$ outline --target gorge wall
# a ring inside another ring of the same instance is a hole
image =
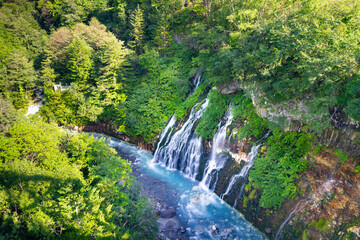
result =
[[[265,156],[268,148],[253,137],[238,139],[234,133],[244,125],[243,121],[235,120],[226,125],[228,117],[224,115],[218,126],[218,133],[226,124],[225,131],[226,136],[223,140],[223,147],[215,151],[217,162],[209,172],[210,161],[214,146],[214,139],[205,139],[201,141],[201,146],[194,147],[197,140],[195,130],[201,116],[199,108],[194,107],[183,120],[178,120],[168,127],[158,144],[154,142],[146,144],[139,139],[131,139],[111,126],[103,124],[85,126],[80,130],[87,131],[106,133],[125,141],[134,143],[138,146],[153,152],[158,148],[164,148],[173,136],[187,131],[187,135],[175,142],[185,141],[183,148],[172,147],[178,158],[172,165],[166,163],[169,167],[178,169],[193,178],[205,182],[206,175],[212,175],[211,181],[205,184],[224,200],[239,211],[244,214],[245,218],[255,225],[271,239],[340,239],[348,237],[355,239],[360,230],[360,176],[356,169],[359,162],[360,150],[359,144],[360,136],[358,125],[346,119],[332,118],[332,127],[315,136],[314,145],[321,146],[319,151],[305,156],[310,165],[295,181],[298,191],[294,199],[286,199],[278,209],[260,207],[259,199],[263,191],[254,186],[251,179],[245,178],[232,182],[235,176],[239,175],[243,167],[248,164],[250,153],[256,142],[259,146],[256,152],[260,156]],[[300,126],[296,130],[311,133]],[[341,152],[348,155],[347,159],[342,158]],[[183,164],[181,158],[188,159]],[[197,169],[188,170],[196,165]],[[174,156],[174,151],[169,155]],[[166,159],[166,154],[162,157]]]

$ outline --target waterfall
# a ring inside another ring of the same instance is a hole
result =
[[[168,142],[170,137],[173,130],[173,126],[174,126],[176,122],[176,118],[175,115],[173,115],[167,125],[163,130],[159,138],[159,139],[156,150],[155,151],[153,160],[157,158],[159,150],[160,149],[164,146],[160,144],[164,144],[164,145]],[[167,137],[164,143],[163,141],[166,136],[168,136]],[[168,134],[169,129],[171,129],[171,130]]]
[[[214,189],[216,185],[217,181],[218,173],[219,170],[224,167],[225,161],[222,159],[217,158],[217,153],[221,151],[225,148],[226,140],[227,127],[231,124],[233,117],[232,112],[232,108],[230,105],[225,116],[225,123],[224,125],[222,120],[218,125],[218,130],[215,135],[213,139],[212,150],[211,148],[210,158],[205,169],[204,174],[202,181],[202,183],[210,189]]]
[[[208,98],[201,106],[199,110],[197,110],[199,104],[197,104],[192,108],[188,119],[178,131],[173,134],[174,135],[163,133],[169,130],[169,128],[164,130],[162,134],[163,138],[168,135],[167,139],[161,148],[159,142],[158,147],[155,152],[154,161],[157,162],[161,162],[171,169],[177,169],[183,172],[191,178],[195,179],[198,174],[200,164],[200,160],[202,153],[202,149],[201,138],[199,138],[193,130],[196,121],[200,119],[209,103]]]
[[[302,210],[310,201],[308,200],[302,200],[298,202],[295,207],[287,217],[281,225],[278,230],[274,239],[277,240],[279,240],[281,236],[282,231],[287,223],[288,223],[288,221],[292,219],[293,215],[296,214]],[[301,204],[302,203],[304,204]]]
[[[312,204],[312,206],[317,206],[318,208],[322,201],[326,200],[327,197],[331,197],[332,192],[332,188],[338,183],[337,181],[333,179],[333,172],[330,173],[330,178],[318,187],[317,191],[311,196],[307,196],[307,198],[300,200],[293,209],[280,226],[276,234],[274,239],[277,240],[281,239],[281,236],[284,229],[288,222],[293,218],[295,214],[297,214],[303,210],[308,204]],[[321,197],[319,197],[315,196],[317,195]]]
[[[225,192],[220,196],[223,200],[223,197],[229,195],[230,191],[233,190],[233,186],[237,183],[239,179],[243,179],[243,184],[241,188],[242,189],[245,184],[245,178],[247,177],[248,173],[254,162],[257,157],[258,150],[261,145],[260,143],[253,145],[250,152],[248,156],[248,160],[242,168],[240,172],[237,174],[232,176],[228,186]]]
[[[267,133],[259,140],[253,145],[248,156],[248,160],[242,168],[238,174],[232,176],[232,177],[226,190],[224,194],[220,195],[223,200],[224,196],[226,196],[230,194],[234,187],[236,183],[238,183],[241,179],[242,181],[240,189],[239,194],[235,199],[235,201],[233,207],[236,207],[237,201],[238,198],[241,197],[244,188],[246,183],[247,178],[249,171],[253,165],[257,157],[259,147],[262,145],[263,140],[267,138],[269,136],[270,132],[270,131]]]
[[[194,79],[193,83],[195,87],[193,91],[195,91],[199,85],[200,85],[201,81],[202,74],[197,74]]]

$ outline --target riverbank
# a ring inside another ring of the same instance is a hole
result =
[[[115,148],[121,157],[130,161],[134,176],[136,177],[137,181],[141,183],[143,187],[143,193],[153,204],[154,210],[156,211],[158,218],[157,222],[159,223],[159,233],[156,240],[163,240],[172,239],[185,240],[189,239],[189,235],[186,232],[187,223],[182,222],[179,216],[179,212],[177,211],[176,206],[179,201],[179,196],[176,191],[171,190],[165,182],[148,175],[142,173],[142,172],[138,165],[139,161],[130,153],[125,151],[119,147]]]
[[[266,239],[266,237],[245,220],[243,216],[232,208],[211,191],[198,182],[187,177],[178,171],[168,169],[160,164],[153,164],[152,160],[153,156],[147,151],[109,137],[105,136],[109,142],[109,146],[119,150],[124,159],[131,159],[134,171],[134,175],[138,177],[138,181],[142,182],[146,193],[151,198],[155,199],[154,204],[156,210],[159,216],[160,232],[157,239],[222,239],[226,240],[241,239]],[[97,137],[101,137],[105,135],[93,134]]]

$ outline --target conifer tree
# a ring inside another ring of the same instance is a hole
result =
[[[157,45],[160,53],[161,53],[164,55],[166,55],[166,51],[168,48],[170,44],[171,39],[171,35],[169,29],[169,22],[167,16],[164,14],[162,14],[160,18],[158,26],[154,40],[155,45]]]
[[[78,38],[74,38],[72,42],[68,47],[69,60],[68,63],[68,68],[70,71],[68,78],[71,82],[75,82],[79,84],[80,88],[85,89],[90,76],[90,72],[92,68],[93,62],[91,58],[92,52],[92,48],[84,41]]]
[[[0,79],[0,93],[12,102],[16,108],[22,108],[26,106],[28,102],[28,97],[26,91],[31,89],[35,87],[36,73],[33,67],[33,61],[29,61],[28,56],[22,52],[14,51],[12,55],[11,54],[1,70]]]
[[[139,5],[138,5],[136,9],[134,11],[131,16],[130,22],[132,29],[130,34],[131,40],[128,45],[138,53],[142,52],[143,43],[144,31],[144,25],[143,12],[141,9]]]

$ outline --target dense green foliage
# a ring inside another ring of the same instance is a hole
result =
[[[39,87],[37,84],[38,80],[37,73],[35,69],[40,67],[39,62],[43,53],[45,43],[47,39],[46,31],[42,30],[32,14],[34,11],[34,2],[21,2],[21,4],[15,2],[13,3],[5,3],[0,6],[0,43],[1,47],[0,52],[0,96],[11,101],[16,108],[26,108],[28,104],[30,95],[29,91]]]
[[[284,198],[293,197],[296,191],[295,180],[307,165],[302,160],[308,149],[308,137],[303,133],[283,133],[276,128],[290,126],[286,117],[280,116],[265,120],[258,116],[259,107],[276,114],[279,108],[287,110],[292,120],[312,131],[320,132],[331,125],[330,110],[341,112],[356,121],[360,121],[360,75],[359,71],[360,55],[360,2],[356,0],[257,0],[245,1],[161,0],[10,0],[0,2],[0,101],[1,105],[0,128],[5,134],[1,141],[12,143],[11,132],[28,124],[25,120],[13,125],[17,118],[10,106],[25,110],[30,102],[35,89],[43,89],[47,99],[40,113],[49,122],[54,122],[64,125],[85,125],[91,123],[109,123],[133,139],[137,138],[145,142],[154,141],[173,114],[182,119],[195,104],[203,100],[206,93],[215,85],[219,89],[235,88],[233,96],[223,96],[217,91],[211,91],[209,95],[210,103],[198,125],[196,131],[202,138],[212,138],[218,123],[231,101],[233,108],[234,119],[244,125],[237,130],[237,138],[261,137],[267,128],[276,129],[267,141],[268,151],[259,158],[251,174],[257,187],[261,188],[261,205],[265,207],[279,207]],[[31,145],[34,149],[17,147],[5,153],[15,157],[41,155],[40,159],[47,161],[45,148]],[[201,85],[192,93],[193,84],[189,80],[201,72],[203,76]],[[97,194],[81,187],[73,191],[86,195]],[[53,89],[55,83],[70,87],[63,91]],[[345,162],[348,155],[338,150],[338,157]],[[65,151],[57,142],[51,149],[59,148],[60,154]],[[59,199],[60,194],[50,199]]]
[[[111,113],[111,119],[116,124],[123,116],[124,112],[122,105],[126,98],[123,88],[122,83],[124,77],[125,57],[129,54],[129,50],[124,47],[122,42],[116,39],[114,35],[106,31],[104,26],[95,19],[92,19],[88,25],[80,23],[75,25],[70,29],[64,27],[59,29],[50,36],[50,47],[44,64],[43,75],[46,79],[45,86],[45,90],[48,100],[47,104],[42,109],[43,116],[51,120],[56,120],[62,124],[85,124],[89,122],[96,122],[99,118],[104,121],[109,120],[108,113]],[[65,85],[69,85],[71,89],[64,91],[55,91],[52,86],[55,82]]]
[[[129,162],[122,159],[117,155],[114,149],[110,149],[102,138],[98,141],[84,134],[72,134],[62,131],[56,126],[45,123],[37,117],[30,119],[21,118],[16,121],[10,121],[11,125],[4,135],[0,135],[0,213],[0,234],[7,239],[82,239],[86,238],[131,239],[153,238],[156,233],[155,216],[148,207],[148,202],[139,193],[139,187],[132,187],[133,179]],[[1,116],[5,116],[3,111]]]
[[[185,104],[180,104],[189,92],[190,82],[186,80],[201,67],[204,74],[203,80],[206,86],[225,85],[236,82],[244,91],[253,94],[258,105],[270,111],[280,105],[289,108],[299,121],[320,133],[330,122],[329,110],[333,108],[342,111],[355,120],[359,120],[360,91],[358,66],[359,62],[359,2],[354,0],[322,1],[318,0],[294,1],[261,0],[253,1],[208,1],[194,0],[185,2],[177,0],[154,1],[104,0],[98,1],[40,0],[36,1],[15,0],[1,5],[0,28],[0,41],[4,47],[0,53],[2,71],[0,85],[1,96],[12,101],[17,108],[25,108],[30,99],[31,90],[41,87],[47,90],[47,102],[42,114],[48,119],[61,123],[83,125],[92,122],[107,122],[134,137],[147,141],[153,140],[173,113],[182,117],[188,109],[195,104],[194,97]],[[260,129],[263,123],[254,116],[242,117],[251,123],[239,133],[240,137],[250,136],[252,129]],[[68,84],[72,86],[71,90],[58,93],[50,90],[54,83]],[[200,126],[197,131],[204,136],[212,136],[211,127]],[[272,118],[276,123],[282,125],[281,119]],[[290,109],[299,105],[299,109]]]
[[[242,127],[239,129],[237,129],[237,134],[236,134],[239,139],[246,138],[253,136],[257,138],[261,137],[264,131],[268,126],[266,121],[257,115],[256,111],[252,103],[250,98],[241,92],[239,92],[234,98],[232,102],[236,105],[233,108],[233,114],[234,119],[240,118],[242,121]]]
[[[229,100],[227,96],[222,95],[219,91],[215,90],[211,90],[208,96],[209,102],[209,104],[204,113],[198,125],[197,124],[196,132],[199,136],[205,139],[207,138],[212,139],[217,129],[218,123],[226,111],[228,107],[229,103]]]
[[[289,132],[282,132],[278,130],[274,130],[271,136],[267,139],[266,146],[267,146],[265,155],[261,155],[255,162],[249,176],[252,180],[255,187],[261,189],[260,206],[267,208],[272,207],[276,209],[281,206],[282,202],[287,198],[292,198],[296,196],[298,189],[297,185],[294,182],[307,167],[307,162],[304,157],[311,148],[309,136],[305,133]]]
[[[357,106],[359,98],[359,85],[354,86],[358,81],[359,47],[357,39],[359,39],[359,2],[349,0],[327,1],[308,0],[306,1],[252,1],[248,2],[238,1],[228,2],[234,5],[234,11],[227,16],[232,31],[226,44],[217,51],[202,50],[199,55],[198,60],[206,65],[214,80],[218,84],[225,84],[232,80],[240,81],[247,91],[252,91],[261,98],[263,106],[270,107],[274,104],[287,104],[290,100],[302,102],[307,109],[297,116],[302,121],[309,124],[322,121],[323,127],[329,122],[328,109],[335,106],[345,106],[345,111],[354,119],[359,120]],[[210,28],[207,32],[214,32]],[[213,38],[215,44],[217,38]],[[212,61],[211,65],[206,63]]]
[[[18,118],[18,114],[11,104],[10,102],[3,100],[5,99],[0,98],[0,131],[2,134],[6,133],[13,124],[17,119]]]
[[[134,89],[125,103],[126,115],[124,125],[126,126],[125,131],[128,135],[141,137],[146,141],[152,141],[156,136],[165,126],[168,119],[184,99],[185,93],[188,89],[188,83],[183,80],[185,75],[184,71],[181,67],[180,59],[176,58],[161,58],[156,50],[149,50],[140,56],[139,63],[139,73],[134,79],[134,83],[128,85]]]

